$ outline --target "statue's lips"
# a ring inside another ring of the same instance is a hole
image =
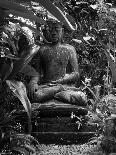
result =
[[[56,34],[52,34],[52,37],[57,37],[57,35]]]
[[[56,36],[52,36],[52,39],[58,39],[58,37]]]

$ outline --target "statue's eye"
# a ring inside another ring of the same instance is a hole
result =
[[[54,29],[58,32],[60,32],[62,30],[59,28]]]

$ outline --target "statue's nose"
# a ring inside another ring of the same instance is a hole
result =
[[[56,31],[52,31],[51,34],[53,35],[57,35]]]

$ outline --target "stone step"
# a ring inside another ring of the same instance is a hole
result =
[[[53,118],[52,119],[52,123],[44,122],[42,122],[46,119],[41,119],[41,122],[39,122],[35,127],[33,124],[33,130],[32,132],[37,139],[38,139],[40,143],[51,143],[69,144],[85,143],[89,141],[88,140],[94,136],[96,132],[97,126],[95,125],[83,124],[82,125],[79,129],[78,127],[79,127],[77,123],[72,123],[71,124],[70,119],[66,118],[59,118],[62,119],[61,123],[55,122]]]
[[[39,117],[37,120],[38,123],[42,123],[40,122],[53,124],[56,123],[74,123],[72,118],[70,117],[55,117],[51,118],[52,117],[46,117],[42,118],[44,117]]]
[[[90,138],[93,138],[91,137],[95,136],[96,132],[32,132],[32,135],[38,139],[39,143],[46,144],[57,144],[62,145],[66,144],[64,145],[77,144],[83,144],[88,142]]]
[[[38,123],[38,125],[34,130],[34,131],[41,132],[49,132],[47,131],[52,132],[74,132],[78,131],[78,124],[72,123],[53,123],[55,124],[51,123],[53,124],[45,123]]]
[[[40,122],[35,125],[33,125],[33,131],[36,132],[80,132],[78,131],[83,132],[93,132],[93,131],[95,132],[97,128],[97,125],[96,124],[90,125],[86,124],[82,124],[80,127],[78,123],[68,123],[70,122],[66,123],[62,123],[64,122],[60,123],[55,122],[53,123],[54,122],[50,123]]]
[[[34,110],[39,111],[39,116],[42,117],[54,117],[59,116],[63,117],[70,116],[72,111],[73,113],[74,111],[75,115],[79,116],[81,115],[83,116],[87,114],[88,112],[87,108],[79,106],[68,104],[56,101],[50,101],[48,102],[40,104],[38,103],[33,103],[32,106],[32,110],[34,111],[36,111]]]

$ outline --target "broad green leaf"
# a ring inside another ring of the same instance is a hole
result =
[[[25,109],[25,110],[27,113],[29,119],[29,123],[28,121],[29,125],[29,131],[31,131],[31,104],[27,96],[26,88],[22,82],[18,81],[10,80],[6,80],[6,82],[15,95],[16,95],[21,102],[23,106]]]
[[[35,47],[30,47],[30,48],[24,51],[22,56],[21,59],[14,62],[14,67],[12,72],[8,78],[8,79],[12,79],[18,72],[22,71],[25,66],[30,62],[33,57],[38,51],[40,47],[41,46],[33,46]]]
[[[66,27],[72,30],[76,30],[76,29],[67,18],[60,9],[53,4],[52,3],[50,0],[33,0],[37,2],[38,2],[45,8],[54,16],[66,26],[68,26]]]
[[[26,88],[22,82],[11,80],[13,81],[6,80],[6,82],[15,95],[17,96],[23,105],[25,109],[25,110],[30,118],[31,115],[31,104],[27,96],[26,89]]]

